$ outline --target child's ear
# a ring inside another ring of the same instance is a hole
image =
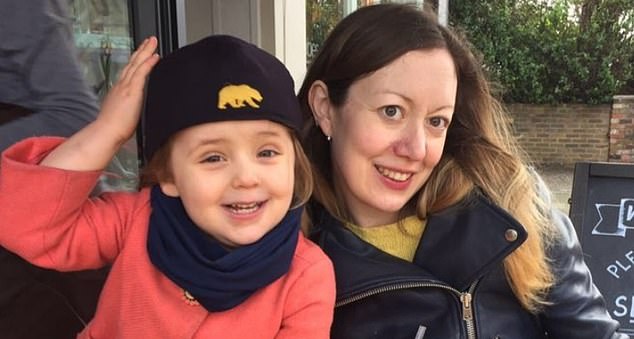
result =
[[[332,136],[333,116],[334,110],[330,101],[327,86],[323,81],[317,80],[312,84],[308,94],[308,103],[313,113],[314,119],[321,129],[325,136],[329,137]]]
[[[168,196],[173,197],[179,197],[179,193],[178,188],[174,182],[172,181],[160,181],[159,185],[163,193]]]

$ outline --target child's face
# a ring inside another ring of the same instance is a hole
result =
[[[161,188],[165,194],[174,197],[180,197],[189,216],[198,226],[226,246],[235,247],[249,244],[255,242],[277,225],[287,212],[291,204],[293,193],[295,155],[292,140],[287,129],[279,124],[265,120],[229,121],[209,123],[195,126],[179,132],[174,139],[170,162],[172,178],[169,182],[161,182]]]

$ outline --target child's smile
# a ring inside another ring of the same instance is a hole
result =
[[[260,207],[264,204],[265,204],[265,200],[261,202],[241,203],[235,203],[227,205],[225,205],[230,211],[232,213],[242,215],[247,215],[252,214],[257,211],[258,211]]]

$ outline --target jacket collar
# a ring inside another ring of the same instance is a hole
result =
[[[483,194],[475,193],[460,203],[445,210],[430,216],[424,233],[414,259],[414,264],[432,272],[439,279],[460,290],[466,290],[468,286],[488,272],[492,267],[501,263],[503,259],[522,244],[527,239],[527,233],[524,227],[504,210],[490,202]]]
[[[416,253],[413,264],[390,255],[366,243],[344,227],[342,223],[330,215],[323,207],[313,202],[310,207],[315,230],[311,236],[312,240],[317,242],[334,263],[339,300],[367,290],[397,283],[419,282],[423,281],[448,285],[462,291],[485,274],[525,241],[527,234],[523,226],[502,209],[494,205],[479,193],[474,193],[460,203],[429,217],[426,228]]]

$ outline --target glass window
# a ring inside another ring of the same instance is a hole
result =
[[[119,71],[128,61],[132,47],[132,42],[128,12],[128,0],[69,0],[69,7],[71,14],[76,45],[79,49],[80,57],[84,73],[89,84],[95,91],[101,100],[112,85]]]
[[[69,0],[69,11],[72,19],[75,42],[78,49],[80,62],[87,84],[94,90],[100,101],[102,100],[115,81],[117,76],[129,59],[133,46],[133,42],[129,14],[129,5],[128,0]],[[128,190],[136,189],[138,178],[138,160],[136,139],[133,138],[122,147],[101,177],[98,187],[99,191]]]
[[[413,3],[422,8],[424,1],[420,0],[413,1],[411,0],[315,0],[306,0],[307,17],[306,21],[307,27],[306,31],[307,37],[307,63],[310,64],[330,31],[343,17],[360,7],[374,4],[385,3]]]

